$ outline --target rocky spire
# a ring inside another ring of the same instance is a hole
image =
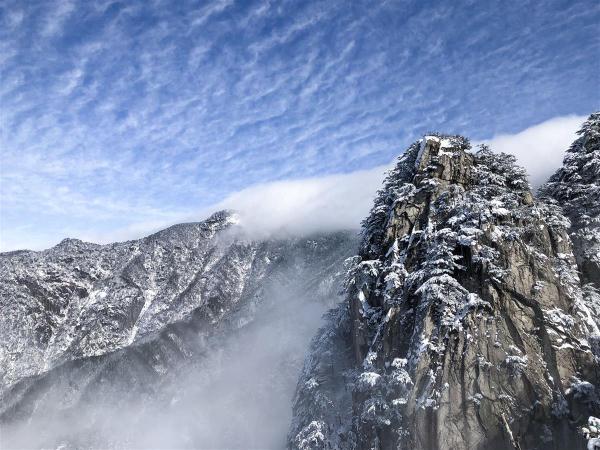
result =
[[[592,312],[584,299],[567,230],[569,223],[555,204],[534,202],[525,174],[510,155],[492,153],[486,146],[472,153],[466,139],[454,136],[427,136],[410,147],[387,178],[364,225],[362,250],[350,268],[347,282],[348,302],[332,315],[329,326],[317,337],[298,387],[289,444],[294,448],[426,449],[539,449],[585,448],[585,438],[574,425],[583,424],[600,409],[595,391],[599,381],[598,364],[590,350],[589,336],[599,333]],[[344,390],[337,383],[346,382]]]

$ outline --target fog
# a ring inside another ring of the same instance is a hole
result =
[[[362,220],[366,217],[372,205],[376,192],[381,187],[386,171],[391,165],[379,166],[372,169],[343,174],[289,181],[282,181],[257,185],[232,194],[218,204],[213,206],[210,210],[231,209],[238,212],[244,228],[252,237],[259,238],[280,234],[305,235],[316,232],[346,229],[358,229]]]
[[[108,448],[113,449],[128,448],[277,449],[284,448],[291,417],[291,404],[298,376],[311,339],[322,324],[322,314],[341,299],[336,295],[324,294],[324,287],[311,284],[309,272],[293,266],[269,281],[263,301],[235,317],[215,336],[202,343],[208,351],[202,359],[172,369],[155,392],[150,385],[148,395],[132,395],[117,385],[108,391],[88,386],[85,398],[70,408],[63,408],[74,394],[67,388],[55,388],[40,401],[40,407],[32,417],[2,429],[1,448]],[[70,381],[59,386],[73,385]]]
[[[260,184],[231,194],[221,202],[211,207],[211,211],[228,208],[239,211],[244,228],[252,235],[259,238],[278,233],[285,233],[297,235],[330,230],[358,228],[372,206],[374,196],[382,184],[386,171],[395,165],[393,160],[389,164],[351,173]],[[486,143],[496,152],[502,152],[515,155],[518,161],[527,171],[533,188],[539,187],[561,166],[565,152],[577,137],[576,132],[585,120],[585,116],[565,116],[551,119],[517,133],[498,135],[486,140],[473,142],[474,149],[478,144]]]
[[[526,169],[529,175],[529,180],[533,188],[536,189],[545,182],[561,165],[566,151],[577,137],[576,133],[587,117],[574,115],[554,118],[528,128],[518,133],[498,135],[483,142],[490,146],[493,151],[511,154],[517,158],[518,163]]]

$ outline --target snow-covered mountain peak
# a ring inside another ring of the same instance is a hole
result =
[[[579,448],[585,445],[583,437],[572,424],[583,424],[597,412],[594,388],[584,396],[581,386],[598,386],[598,313],[591,292],[581,285],[568,232],[569,223],[557,204],[535,201],[523,170],[511,155],[497,154],[484,146],[471,153],[467,139],[433,134],[410,146],[387,176],[368,217],[363,221],[362,246],[347,277],[347,303],[331,316],[330,324],[315,341],[312,357],[308,359],[295,398],[295,419],[289,436],[292,448],[423,449],[455,448],[492,449],[519,448]]]
[[[289,393],[301,368],[304,346],[318,325],[321,313],[338,302],[344,260],[354,252],[357,244],[355,232],[319,233],[304,237],[250,239],[238,230],[239,218],[235,212],[226,210],[215,213],[202,222],[178,224],[141,239],[105,245],[67,239],[49,250],[14,252],[0,255],[0,378],[2,445],[16,447],[121,448],[125,445],[177,447],[195,442],[199,445],[238,447],[251,436],[259,446],[283,445]],[[176,398],[207,398],[213,385],[229,399],[249,409],[257,418],[275,415],[285,423],[267,433],[240,432],[230,415],[219,422],[222,428],[196,429],[198,414],[210,412],[204,408],[184,416]],[[147,425],[136,420],[140,413],[150,420],[160,414],[180,418],[171,426],[179,431],[161,443],[147,441]],[[239,388],[221,386],[210,377],[240,377],[238,365],[227,357],[246,362]],[[64,423],[48,427],[48,420],[68,415],[68,440],[64,440]],[[124,416],[99,414],[108,405],[119,404]],[[270,336],[279,327],[286,328],[286,335],[275,344]],[[154,413],[145,413],[135,405],[143,400]],[[188,372],[197,394],[189,396]],[[243,349],[254,341],[260,346],[250,352]],[[251,389],[256,403],[247,401],[246,390]],[[262,377],[278,376],[266,386]],[[34,436],[27,430],[32,426],[41,431]],[[261,407],[267,401],[274,412]],[[135,414],[125,414],[133,407]],[[272,389],[283,391],[276,396]]]
[[[432,163],[436,163],[443,166],[449,162],[445,158],[461,158],[466,156],[465,154],[470,148],[470,144],[464,137],[453,135],[434,134],[424,136],[419,142],[419,149],[415,163],[416,170],[422,170],[426,168]]]

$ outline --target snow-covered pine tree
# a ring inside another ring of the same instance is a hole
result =
[[[371,255],[377,255],[380,251],[386,224],[390,214],[391,210],[398,199],[404,196],[403,187],[411,180],[415,172],[415,164],[420,148],[421,142],[417,141],[410,146],[397,160],[395,166],[387,172],[383,186],[377,193],[373,205],[367,218],[362,221],[362,252]]]
[[[600,112],[591,114],[578,133],[579,137],[566,152],[563,165],[540,190],[541,197],[554,199],[562,208],[565,214],[571,222],[570,235],[575,247],[575,253],[583,281],[594,284],[596,288],[600,288]]]
[[[595,112],[589,116],[578,132],[579,138],[574,141],[564,156],[563,166],[540,189],[540,197],[549,204],[560,207],[570,222],[569,233],[572,242],[582,284],[583,300],[600,328],[600,112]],[[600,362],[600,335],[593,331],[588,338],[596,357]]]

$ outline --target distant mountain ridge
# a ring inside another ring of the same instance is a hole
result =
[[[39,252],[23,251],[0,255],[0,347],[1,393],[0,422],[4,424],[2,438],[9,447],[22,444],[7,431],[10,424],[27,431],[27,421],[72,414],[74,423],[86,414],[83,405],[104,396],[116,403],[167,395],[169,383],[188,366],[199,364],[221,348],[225,340],[251,325],[265,309],[276,307],[262,304],[274,295],[269,291],[287,286],[288,292],[324,309],[336,304],[344,259],[355,251],[357,240],[356,232],[340,232],[317,235],[253,241],[239,234],[237,214],[222,210],[202,222],[177,225],[139,240],[100,246],[68,238],[49,250]],[[50,427],[47,434],[40,432],[36,445],[47,447],[65,444],[69,448],[122,447],[124,436],[108,435],[88,417],[90,430],[82,431],[73,426],[71,437],[61,440]],[[280,363],[299,368],[304,357],[301,352]],[[303,291],[293,294],[299,281]],[[295,377],[293,370],[287,377]]]

